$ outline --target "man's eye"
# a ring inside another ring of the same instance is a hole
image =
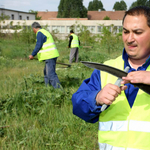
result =
[[[143,33],[141,32],[135,32],[135,34],[139,34],[138,35]]]
[[[127,31],[122,32],[125,34],[126,34],[130,33]]]

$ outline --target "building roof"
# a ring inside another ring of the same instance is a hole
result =
[[[110,19],[111,20],[122,20],[125,13],[125,11],[88,11],[88,20],[103,20],[107,15]]]
[[[43,20],[49,20],[53,18],[57,18],[57,16],[58,12],[56,11],[47,11],[49,12],[42,11],[38,11],[37,16],[42,18],[40,19]]]
[[[57,13],[57,11],[53,11],[49,12],[51,11],[46,12],[42,11],[39,11],[37,15],[37,16],[41,17],[41,20],[88,20],[88,18],[57,18],[58,11]]]
[[[110,19],[111,20],[122,20],[124,15],[125,11],[88,11],[87,16],[89,17],[85,18],[57,18],[57,16],[58,12],[56,11],[49,11],[47,12],[43,11],[39,11],[37,15],[37,16],[41,17],[41,20],[103,20],[107,15]]]
[[[34,14],[35,16],[35,13],[26,12],[22,11],[14,10],[10,9],[0,8],[0,10],[6,11],[4,10],[9,11],[18,12],[23,13]]]

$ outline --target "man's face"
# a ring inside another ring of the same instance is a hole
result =
[[[149,57],[150,53],[150,28],[148,27],[146,17],[144,15],[134,16],[127,15],[124,21],[123,26],[123,32],[122,36],[125,48],[126,51],[130,59],[141,60],[145,60]]]

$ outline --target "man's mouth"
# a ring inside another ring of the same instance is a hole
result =
[[[137,47],[138,46],[134,44],[133,46],[133,44],[131,45],[127,44],[129,45],[127,45],[129,49],[132,49]]]

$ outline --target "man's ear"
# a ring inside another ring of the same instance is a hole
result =
[[[35,27],[34,29],[33,27],[33,32],[36,33],[37,32]]]

